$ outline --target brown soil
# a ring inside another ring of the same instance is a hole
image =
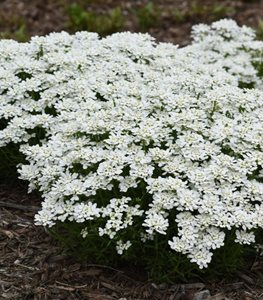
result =
[[[126,271],[113,269],[107,266],[81,264],[77,263],[60,248],[42,228],[34,226],[34,215],[41,205],[41,199],[36,195],[28,195],[24,184],[16,181],[9,183],[0,183],[0,299],[41,299],[49,299],[53,300],[64,299],[95,299],[99,300],[114,299],[137,299],[188,300],[206,299],[215,300],[263,300],[263,261],[256,260],[251,269],[237,275],[236,279],[230,282],[225,280],[218,282],[200,282],[188,284],[157,285],[151,282],[139,280],[136,274],[132,276]],[[25,22],[29,36],[46,34],[53,31],[68,30],[67,24],[68,20],[64,12],[65,3],[71,1],[55,0],[22,0],[1,0],[0,5],[0,31],[16,32],[18,24]],[[160,6],[161,14],[161,22],[148,31],[159,40],[179,43],[183,45],[189,43],[191,25],[202,22],[209,23],[215,19],[207,12],[191,14],[192,1],[174,0],[159,0],[153,2]],[[259,21],[263,19],[263,1],[231,1],[223,0],[219,2],[234,9],[225,15],[237,20],[239,24],[246,24],[256,28]],[[148,1],[90,0],[86,7],[95,11],[103,12],[118,5],[122,8],[123,13],[126,17],[124,30],[139,31],[136,21],[129,13],[134,6],[139,7]],[[180,9],[186,16],[183,22],[174,22],[169,11],[175,8]],[[195,1],[199,5],[211,6],[212,1]],[[207,293],[212,294],[211,298],[207,297]]]

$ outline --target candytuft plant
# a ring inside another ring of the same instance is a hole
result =
[[[263,49],[263,42],[254,41],[255,33],[248,27],[240,27],[232,20],[222,20],[209,25],[198,25],[193,28],[193,44],[183,48],[164,43],[158,43],[148,34],[117,33],[102,39],[95,33],[81,32],[71,35],[64,32],[51,34],[45,37],[35,37],[25,44],[5,40],[0,42],[1,57],[0,116],[4,124],[0,132],[0,147],[7,147],[11,143],[17,144],[26,161],[18,166],[20,178],[29,181],[29,190],[37,189],[43,194],[42,210],[35,217],[36,224],[48,227],[56,237],[70,246],[71,250],[96,261],[103,261],[121,256],[126,261],[146,266],[151,277],[166,272],[167,277],[177,276],[184,278],[218,261],[228,271],[234,270],[244,254],[241,245],[253,247],[259,240],[263,225],[263,174],[262,170],[263,156],[262,126],[263,106],[262,75],[258,70],[259,58]],[[228,262],[226,252],[235,253],[235,258]]]

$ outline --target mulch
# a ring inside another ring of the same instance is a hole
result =
[[[109,266],[79,263],[59,246],[42,227],[34,226],[34,215],[41,205],[41,198],[35,194],[27,194],[26,184],[19,181],[6,181],[0,180],[0,299],[22,300],[27,299],[39,300],[46,299],[56,300],[63,299],[84,299],[107,300],[115,299],[124,300],[132,299],[171,300],[263,300],[263,260],[257,259],[249,270],[237,274],[233,280],[224,280],[212,282],[205,281],[200,278],[199,282],[191,283],[157,284],[147,280],[141,280],[137,273],[114,269]],[[0,5],[0,17],[4,20],[10,19],[13,15],[20,16],[26,21],[29,36],[47,34],[53,31],[60,31],[66,29],[67,20],[60,0],[22,0],[1,0]],[[154,2],[162,8],[162,23],[148,31],[160,41],[167,41],[184,45],[190,42],[190,29],[193,24],[212,21],[210,14],[188,16],[183,22],[175,24],[167,12],[175,7],[185,12],[191,7],[191,1],[175,0],[159,0]],[[263,1],[233,1],[223,0],[219,2],[235,9],[227,16],[236,19],[239,24],[244,24],[257,28],[259,20],[263,20]],[[127,13],[133,4],[139,6],[148,2],[135,0],[131,1],[110,0],[104,1],[88,1],[92,9],[105,11],[118,5]],[[127,30],[138,31],[133,19],[128,19],[125,26]],[[0,22],[0,32],[11,28],[7,28],[6,22]],[[210,5],[212,1],[195,1],[199,4]]]
[[[93,264],[79,263],[72,257],[64,252],[61,248],[42,227],[34,226],[34,214],[40,208],[41,198],[35,194],[27,194],[25,184],[18,181],[0,183],[0,299],[22,300],[27,299],[41,300],[48,299],[54,300],[65,299],[83,299],[106,300],[116,299],[123,300],[140,300],[145,299],[156,300],[263,300],[263,260],[256,260],[251,269],[237,274],[236,279],[210,282],[202,280],[192,283],[157,284],[148,280],[138,280],[139,276],[124,269],[115,269],[108,266]]]

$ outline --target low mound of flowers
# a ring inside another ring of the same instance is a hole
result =
[[[100,39],[96,33],[79,32],[74,35],[64,33],[53,33],[44,37],[33,37],[29,43],[20,43],[4,40],[0,42],[0,127],[0,146],[7,149],[9,144],[18,144],[27,162],[18,166],[20,178],[29,181],[29,190],[36,189],[42,193],[43,200],[42,209],[35,217],[36,224],[51,227],[59,223],[80,224],[79,235],[88,240],[90,234],[105,237],[114,243],[118,254],[124,254],[143,244],[165,240],[164,251],[184,254],[201,268],[207,267],[211,260],[214,250],[224,246],[226,236],[231,232],[235,233],[234,242],[242,244],[255,244],[258,230],[263,229],[263,120],[262,61],[263,43],[255,40],[254,32],[245,26],[240,27],[232,20],[222,20],[209,25],[198,25],[193,28],[193,44],[183,48],[167,43],[157,43],[148,34],[120,33]]]

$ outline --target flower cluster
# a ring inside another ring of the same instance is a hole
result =
[[[255,37],[255,32],[250,28],[245,26],[241,27],[238,26],[235,21],[224,19],[214,23],[210,26],[203,24],[193,26],[192,36],[194,41],[192,45],[184,48],[191,56],[199,59],[200,63],[211,64],[217,67],[225,69],[229,73],[235,75],[242,84],[255,87],[262,89],[263,81],[257,75],[257,68],[254,67],[259,63],[262,63],[262,41],[255,41],[251,42]]]
[[[254,32],[246,27],[238,27],[234,21],[222,20],[210,25],[198,25],[193,29],[194,44],[182,48],[166,43],[157,43],[148,34],[119,33],[100,39],[97,34],[82,32],[71,35],[64,32],[51,34],[45,37],[33,37],[29,43],[22,44],[6,40],[0,41],[0,119],[3,124],[0,131],[0,146],[4,147],[11,142],[18,143],[28,163],[19,165],[20,178],[29,180],[29,190],[38,189],[43,195],[42,209],[35,217],[37,225],[50,226],[66,220],[83,224],[81,235],[88,239],[90,224],[97,224],[97,233],[101,236],[105,235],[114,240],[119,254],[133,246],[134,236],[146,243],[157,235],[168,236],[170,248],[186,255],[201,268],[206,267],[212,258],[213,250],[223,246],[226,232],[236,228],[236,242],[249,244],[255,242],[254,230],[263,227],[263,169],[263,92],[259,87],[263,83],[257,72],[255,64],[263,50],[263,44],[254,40]],[[241,83],[251,84],[257,88],[241,88]],[[131,236],[131,231],[134,226],[139,234]]]

